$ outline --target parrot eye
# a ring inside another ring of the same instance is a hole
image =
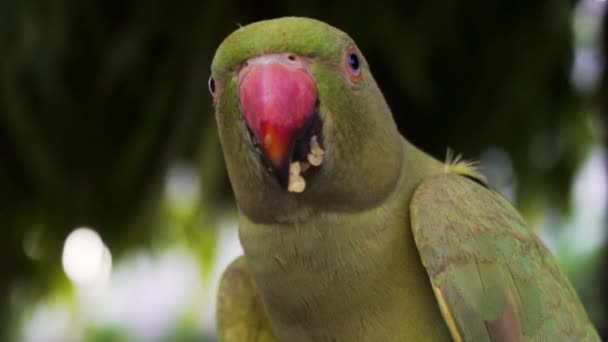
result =
[[[348,63],[351,70],[351,71],[356,72],[360,72],[360,67],[359,60],[358,56],[354,53],[353,54],[352,52],[348,54]]]
[[[347,52],[346,57],[347,70],[348,70],[351,81],[356,82],[360,81],[361,75],[361,65],[359,57],[356,52],[355,47],[350,47]]]
[[[213,76],[211,76],[208,81],[208,86],[210,94],[213,96],[215,95],[215,89],[216,91],[215,82]]]

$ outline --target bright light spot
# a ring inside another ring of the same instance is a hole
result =
[[[608,163],[605,158],[605,151],[600,147],[596,147],[591,151],[590,155],[577,174],[575,180],[572,193],[575,216],[571,226],[570,233],[566,238],[570,240],[575,249],[580,252],[589,252],[600,246],[604,242],[606,234],[604,228],[606,218],[606,209],[608,206],[608,177],[606,167]]]
[[[65,272],[72,281],[80,285],[88,286],[105,284],[110,274],[112,263],[111,255],[107,247],[105,246],[98,233],[89,228],[80,227],[76,229],[69,234],[65,241],[63,250],[62,263]]]
[[[572,22],[575,41],[575,55],[574,62],[571,69],[571,80],[576,89],[583,93],[588,93],[594,90],[598,83],[603,66],[599,53],[602,17],[604,13],[605,1],[601,0],[582,0],[577,3],[572,13]]]
[[[489,183],[511,202],[515,202],[516,198],[516,181],[511,157],[503,148],[496,146],[491,146],[483,151],[480,156],[479,169],[487,178]]]
[[[575,88],[584,93],[591,92],[597,84],[600,78],[602,66],[601,60],[594,49],[588,48],[577,48],[575,51],[574,63],[571,74],[571,79]]]
[[[196,259],[186,251],[177,249],[168,251],[159,255],[154,255],[147,252],[139,252],[124,259],[113,269],[112,276],[107,285],[100,291],[79,291],[79,296],[81,307],[82,319],[87,320],[98,326],[121,326],[139,341],[163,341],[184,314],[194,308],[204,307],[208,304],[197,296],[202,292],[201,276]]]
[[[75,336],[78,333],[70,326],[70,316],[68,308],[64,305],[50,305],[47,303],[43,303],[36,306],[30,317],[24,320],[22,328],[22,340],[34,342],[47,341],[56,341],[81,340]]]
[[[179,206],[188,205],[195,202],[200,192],[200,178],[198,172],[192,165],[185,163],[178,163],[171,166],[168,172],[165,185],[165,190],[169,203]]]
[[[606,242],[606,233],[604,229],[607,218],[606,207],[608,207],[608,176],[606,168],[607,162],[604,150],[599,146],[592,149],[587,158],[576,173],[571,192],[571,199],[573,206],[572,214],[564,217],[563,213],[550,209],[537,224],[539,235],[555,256],[566,259],[573,257],[589,256]]]
[[[608,206],[608,196],[607,192],[608,186],[608,181],[605,167],[608,163],[605,159],[605,152],[602,148],[598,147],[591,151],[589,158],[585,161],[578,173],[574,185],[573,199],[577,210],[581,210],[586,215],[601,215]]]

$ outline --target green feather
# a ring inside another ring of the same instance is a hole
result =
[[[559,270],[553,257],[539,239],[527,228],[526,224],[511,205],[497,193],[458,175],[446,174],[425,180],[417,189],[411,204],[413,233],[424,265],[434,287],[438,289],[446,303],[445,316],[452,316],[456,326],[452,333],[466,341],[503,340],[513,338],[529,341],[547,340],[598,341],[599,337],[593,328],[575,292],[564,275]]]

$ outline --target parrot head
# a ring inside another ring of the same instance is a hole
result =
[[[215,108],[220,138],[229,175],[239,208],[252,219],[260,221],[294,221],[320,211],[352,211],[373,206],[390,192],[400,174],[402,149],[401,140],[389,109],[369,70],[367,62],[352,39],[344,33],[322,22],[311,19],[289,17],[259,22],[242,27],[230,35],[222,42],[213,59],[209,86]]]

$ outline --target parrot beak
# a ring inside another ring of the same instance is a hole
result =
[[[238,96],[241,110],[250,132],[254,138],[254,142],[261,152],[262,158],[267,165],[275,174],[281,186],[286,189],[289,177],[290,165],[294,156],[294,149],[298,150],[297,141],[303,139],[311,129],[316,110],[317,98],[316,85],[303,59],[291,53],[262,55],[248,60],[239,74]]]

